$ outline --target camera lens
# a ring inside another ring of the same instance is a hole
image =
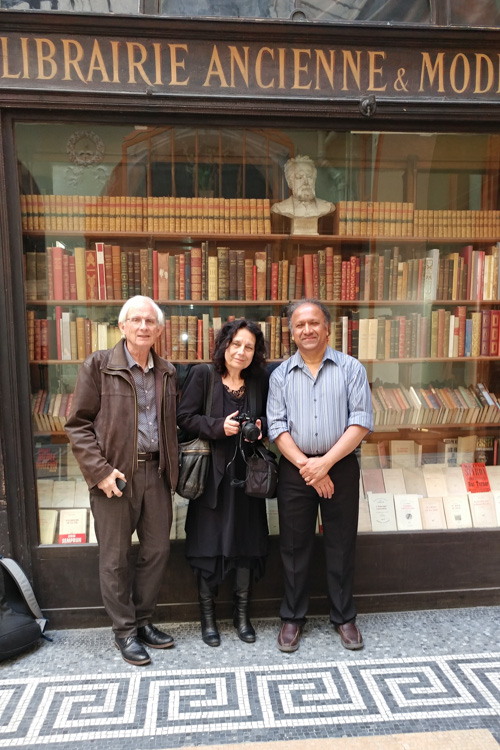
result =
[[[258,426],[253,421],[249,421],[245,423],[241,427],[242,433],[244,438],[251,442],[258,440],[260,434],[260,430]]]

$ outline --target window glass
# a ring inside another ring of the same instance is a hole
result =
[[[118,315],[124,300],[139,293],[154,297],[167,318],[156,349],[177,365],[180,383],[194,362],[209,361],[215,335],[228,316],[244,316],[258,322],[264,332],[271,366],[295,352],[285,319],[288,300],[314,296],[326,302],[332,314],[330,344],[364,363],[372,389],[376,429],[360,447],[363,488],[360,531],[469,527],[467,512],[476,513],[475,526],[497,525],[495,472],[491,474],[491,493],[474,506],[462,465],[498,463],[500,286],[500,135],[491,133],[399,133],[200,126],[92,125],[83,123],[18,122],[14,131],[18,160],[34,444],[41,542],[45,544],[95,543],[86,486],[63,431],[79,367],[94,350],[109,348],[119,342]],[[173,536],[182,539],[186,507],[177,497]],[[276,515],[271,502],[269,519],[274,534]],[[295,172],[284,169],[291,158],[297,159]],[[370,493],[385,494],[369,507]],[[400,515],[389,513],[398,496]],[[418,495],[434,500],[419,508]],[[392,517],[394,529],[383,526]]]

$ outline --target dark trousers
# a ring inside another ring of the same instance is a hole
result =
[[[111,620],[114,633],[121,638],[136,634],[137,628],[146,625],[152,619],[170,550],[170,529],[172,521],[172,508],[171,493],[163,477],[158,477],[158,461],[139,462],[132,481],[132,497],[109,498],[91,493],[90,499],[99,547],[99,571],[101,594],[105,608]],[[131,536],[136,529],[139,540],[139,546],[135,568],[131,570]]]
[[[305,621],[309,599],[309,573],[314,547],[316,522],[319,504],[321,511],[326,566],[327,590],[330,606],[330,621],[339,625],[355,619],[356,611],[352,595],[359,506],[359,465],[355,454],[350,454],[336,464],[329,472],[335,487],[332,499],[320,498],[315,489],[306,485],[297,468],[282,456],[279,463],[278,502],[280,537],[280,549],[284,572],[284,587],[285,591],[280,610],[281,619],[302,625]]]

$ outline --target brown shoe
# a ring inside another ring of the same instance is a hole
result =
[[[279,650],[283,652],[295,652],[299,647],[301,631],[301,627],[293,622],[284,622],[282,625],[279,633],[277,642]]]
[[[359,629],[354,621],[349,622],[341,625],[335,625],[335,629],[339,634],[341,638],[342,644],[346,649],[353,650],[357,650],[363,648],[364,645],[362,636]]]

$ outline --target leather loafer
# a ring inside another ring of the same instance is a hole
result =
[[[151,659],[148,653],[139,641],[135,635],[122,638],[115,636],[115,646],[120,650],[122,658],[128,663],[137,666],[142,666],[150,663]]]
[[[162,649],[169,648],[174,645],[174,638],[168,634],[164,633],[150,623],[142,627],[138,627],[137,634],[138,639],[151,648]]]
[[[353,650],[357,650],[363,648],[363,639],[360,631],[355,622],[351,621],[352,622],[345,623],[341,625],[335,625],[335,629],[340,635],[342,644],[346,649]]]
[[[295,623],[291,622],[284,622],[282,625],[279,633],[277,642],[279,650],[283,652],[295,652],[299,647],[301,631],[301,627]]]

